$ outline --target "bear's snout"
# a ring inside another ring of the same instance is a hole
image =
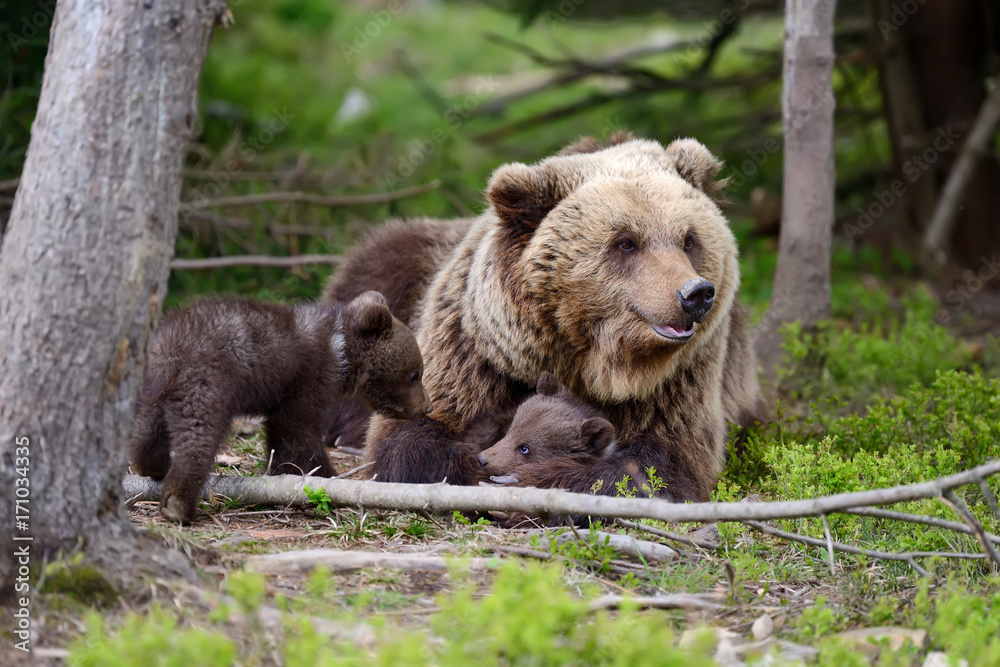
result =
[[[479,453],[477,457],[478,462],[480,463],[481,467],[485,467],[488,465],[488,461],[484,454],[483,453]]]
[[[703,278],[698,278],[687,281],[676,293],[677,297],[683,311],[692,317],[694,321],[700,322],[712,306],[715,293],[714,286],[707,280]]]

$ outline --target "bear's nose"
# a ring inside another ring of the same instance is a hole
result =
[[[676,294],[683,311],[691,316],[696,321],[700,321],[712,306],[715,292],[714,287],[710,282],[703,278],[688,280]]]
[[[487,459],[486,458],[483,453],[479,453],[477,459],[482,467],[486,467],[488,463]]]

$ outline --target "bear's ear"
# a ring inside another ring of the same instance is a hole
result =
[[[512,228],[518,237],[531,235],[550,211],[559,203],[563,197],[556,179],[543,167],[530,167],[519,162],[502,166],[494,172],[487,189],[487,195],[497,215]]]
[[[665,148],[668,161],[681,177],[695,187],[710,194],[725,186],[726,180],[715,180],[723,165],[705,146],[696,140],[688,138],[675,140]]]
[[[393,324],[393,316],[383,295],[376,291],[366,291],[347,304],[344,315],[345,321],[345,327],[363,336],[375,337],[392,330]]]
[[[606,419],[596,417],[584,420],[580,427],[580,433],[582,441],[589,445],[591,451],[596,452],[604,449],[614,441],[615,437],[615,430],[612,424]]]
[[[554,396],[558,394],[561,388],[560,385],[552,372],[545,371],[540,376],[536,388],[536,393],[540,395],[549,396]]]
[[[585,136],[560,150],[557,155],[561,156],[593,153],[634,139],[634,135],[629,130],[616,130],[611,136],[607,142],[603,143],[593,137]]]

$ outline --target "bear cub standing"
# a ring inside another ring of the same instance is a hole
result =
[[[164,480],[160,511],[165,518],[180,522],[192,521],[200,494],[234,418],[241,415],[263,415],[272,474],[306,473],[316,468],[319,476],[334,476],[323,443],[331,401],[345,394],[363,398],[375,412],[397,419],[424,417],[433,408],[422,384],[423,360],[414,335],[390,311],[382,294],[369,290],[345,305],[302,304],[291,306],[230,297],[205,300],[168,316],[158,330],[150,346],[148,367],[129,448],[129,460],[137,473]]]
[[[503,438],[477,456],[485,473],[499,482],[530,482],[519,477],[530,468],[571,465],[586,466],[603,458],[614,449],[616,432],[613,426],[600,411],[573,398],[565,387],[560,386],[552,372],[543,372],[539,378],[535,394],[527,399],[518,407],[511,424]]]

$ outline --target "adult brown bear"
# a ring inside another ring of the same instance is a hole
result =
[[[588,138],[535,165],[507,164],[496,170],[486,190],[490,206],[480,217],[454,221],[420,220],[379,229],[355,250],[327,288],[324,299],[344,302],[367,288],[384,292],[394,313],[413,327],[426,362],[424,382],[436,409],[427,419],[405,422],[375,416],[367,433],[367,456],[378,481],[469,484],[481,479],[477,453],[499,439],[516,406],[530,394],[539,375],[548,369],[577,397],[603,411],[619,433],[615,454],[587,467],[531,471],[535,483],[587,492],[601,479],[601,491],[609,494],[624,475],[641,482],[644,469],[652,466],[667,485],[660,495],[678,501],[707,501],[722,467],[728,421],[744,424],[758,418],[761,408],[755,365],[742,314],[735,302],[739,284],[736,241],[712,196],[721,164],[702,144],[687,138],[665,146],[653,141],[617,136],[606,146]],[[344,433],[362,431],[357,410],[346,410],[353,420]]]

